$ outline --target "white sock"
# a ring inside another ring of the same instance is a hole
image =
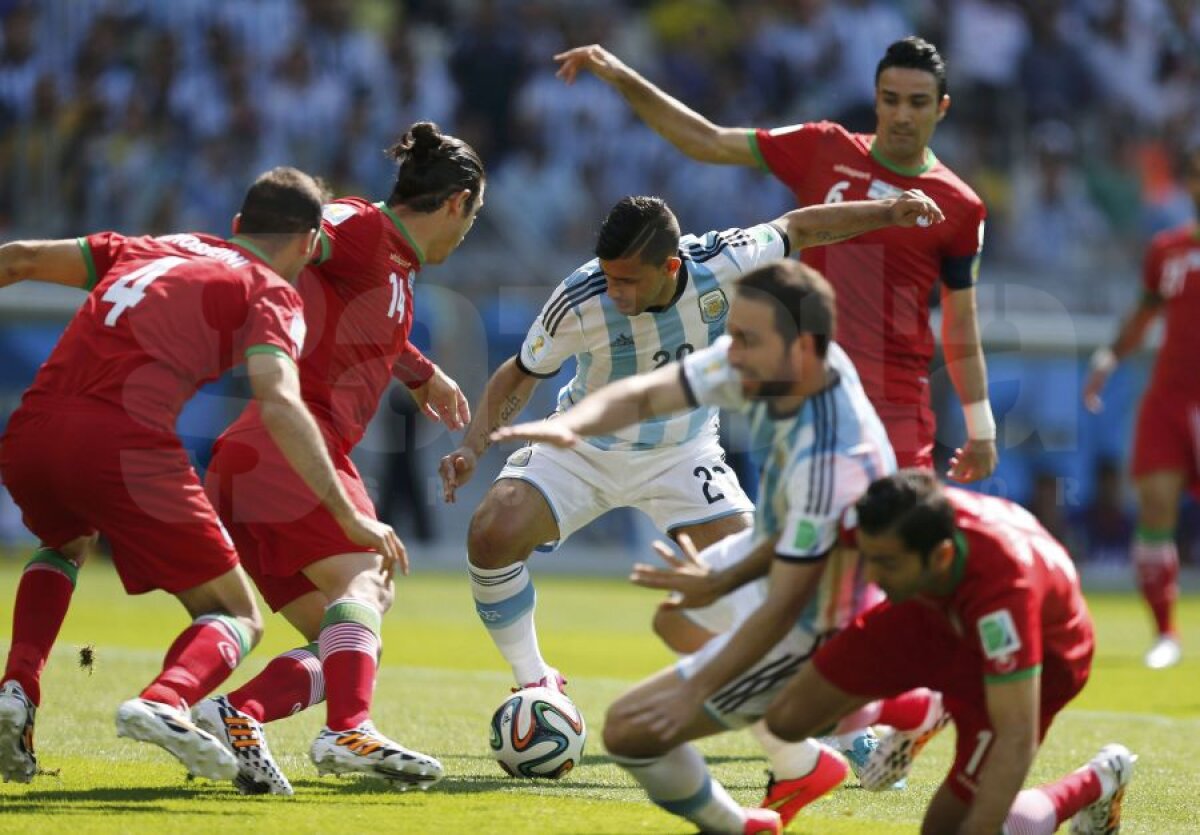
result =
[[[697,825],[704,833],[726,833],[738,835],[743,832],[746,820],[744,811],[709,773],[703,758],[691,744],[684,744],[657,758],[627,758],[613,755],[614,761],[629,772],[645,790],[650,800],[665,810],[688,820]]]
[[[765,720],[760,720],[748,728],[767,755],[774,778],[778,780],[787,780],[796,779],[810,774],[817,764],[821,751],[819,745],[812,740],[803,740],[796,742],[787,742],[772,734],[766,727]]]
[[[536,593],[524,562],[498,569],[484,569],[469,565],[469,574],[477,611],[498,649],[511,666],[518,686],[537,681],[548,674],[548,668],[540,653],[534,623]]]
[[[1011,807],[1002,829],[1003,835],[1053,835],[1057,828],[1056,812],[1053,801],[1043,792],[1037,789],[1019,791]]]

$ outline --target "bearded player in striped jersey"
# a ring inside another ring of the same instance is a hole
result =
[[[553,376],[572,355],[578,362],[575,377],[559,393],[560,412],[607,383],[668,365],[711,344],[724,332],[733,282],[744,274],[795,249],[821,245],[889,225],[930,226],[943,218],[935,203],[917,191],[889,199],[804,208],[751,228],[681,237],[675,217],[661,198],[625,197],[611,211],[602,225],[594,258],[561,283],[530,328],[520,352],[495,371],[461,447],[442,459],[441,471],[447,502],[471,476],[494,431],[510,422],[522,410],[539,379]],[[525,563],[533,549],[552,547],[601,514],[615,507],[638,507],[672,538],[686,535],[701,549],[749,526],[752,506],[725,461],[718,441],[716,408],[702,407],[652,421],[625,420],[627,428],[566,450],[538,443],[514,452],[472,517],[468,538],[469,575],[478,613],[521,686],[563,687],[564,679],[541,656],[534,626],[535,593]]]

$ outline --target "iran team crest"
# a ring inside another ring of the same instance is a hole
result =
[[[722,289],[716,289],[703,294],[698,301],[703,322],[710,324],[723,319],[728,311],[729,305],[728,300]]]

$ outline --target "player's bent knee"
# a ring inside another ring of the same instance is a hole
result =
[[[787,742],[795,742],[808,738],[813,733],[799,722],[790,699],[784,694],[780,694],[772,703],[764,717],[767,729],[770,733],[778,738]]]
[[[82,568],[88,557],[98,541],[98,532],[90,535],[79,537],[56,548],[52,549],[70,561],[78,568]]]
[[[533,546],[524,547],[522,530],[523,526],[520,516],[510,511],[507,515],[481,507],[472,518],[468,534],[468,554],[471,564],[482,569],[497,569],[506,567],[527,558]]]

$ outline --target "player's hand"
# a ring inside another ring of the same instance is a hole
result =
[[[998,453],[994,440],[968,440],[964,446],[956,451],[951,459],[947,477],[955,481],[963,483],[978,481],[987,477],[993,473],[998,463]]]
[[[403,575],[409,574],[409,565],[405,546],[390,525],[360,513],[356,512],[341,523],[346,535],[351,541],[367,550],[378,552],[383,559],[380,571],[390,583],[398,566]]]
[[[456,449],[441,459],[439,467],[439,473],[442,480],[444,501],[448,503],[454,503],[456,499],[456,492],[457,488],[466,484],[474,474],[478,461],[476,453],[471,449],[464,446]]]
[[[722,595],[715,573],[701,558],[688,534],[680,534],[678,543],[682,556],[677,555],[667,543],[657,540],[653,546],[656,552],[669,567],[664,569],[641,563],[635,564],[629,579],[635,584],[647,588],[667,590],[674,592],[661,606],[671,609],[704,607],[716,601]]]
[[[560,65],[555,75],[568,84],[572,84],[581,70],[590,71],[600,79],[611,83],[628,71],[628,67],[609,51],[596,44],[578,47],[556,54],[554,58]]]
[[[424,414],[432,420],[444,423],[449,430],[460,430],[470,423],[470,411],[467,399],[456,382],[435,365],[433,375],[422,385],[410,390],[414,399]]]
[[[1111,369],[1093,368],[1089,372],[1083,390],[1083,402],[1088,411],[1094,414],[1100,413],[1103,409],[1104,405],[1101,394],[1111,375]]]
[[[891,208],[891,221],[893,225],[908,227],[916,226],[927,227],[944,221],[944,215],[934,200],[919,189],[911,189],[904,192],[901,196],[894,198]]]
[[[581,441],[577,433],[562,424],[561,421],[544,420],[524,423],[498,429],[491,434],[490,439],[493,443],[505,441],[522,441],[544,443],[563,448],[573,447]]]
[[[682,731],[693,721],[702,708],[705,698],[689,680],[682,679],[668,683],[662,688],[657,688],[641,698],[627,700],[616,717],[645,729],[646,733],[656,741],[662,743],[674,742]]]

